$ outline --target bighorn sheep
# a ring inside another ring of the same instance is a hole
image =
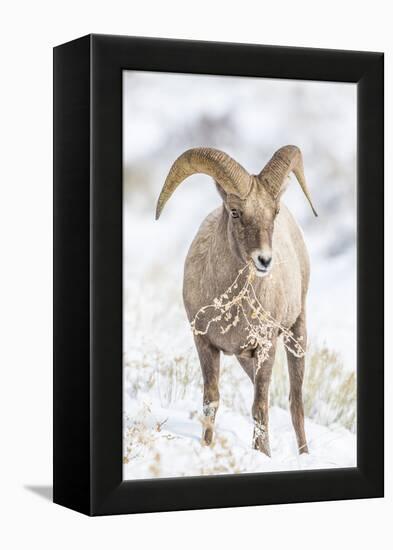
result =
[[[278,337],[283,333],[284,342],[292,340],[295,346],[286,345],[290,385],[290,411],[300,453],[308,453],[304,424],[302,389],[305,362],[304,353],[307,338],[305,304],[309,278],[309,259],[301,231],[288,209],[279,201],[287,185],[290,172],[294,173],[313,211],[317,216],[305,181],[301,151],[295,146],[289,145],[279,149],[258,175],[251,175],[226,153],[212,148],[194,148],[183,153],[172,165],[158,200],[156,214],[158,219],[167,201],[180,183],[192,174],[201,173],[212,176],[224,203],[204,220],[190,247],[185,263],[183,291],[184,305],[192,327],[202,370],[204,386],[203,401],[204,423],[202,442],[208,446],[212,441],[215,417],[219,403],[219,364],[220,352],[235,356],[254,384],[254,398],[252,409],[254,424],[253,447],[270,456],[268,428],[268,394]],[[198,316],[207,314],[207,304],[214,303],[213,313],[217,316],[210,320],[205,331],[197,327]],[[257,329],[249,322],[249,317],[256,317],[264,327],[263,337],[252,336]],[[227,329],[214,322],[223,318],[234,320]],[[265,347],[264,357],[260,348],[261,341]],[[242,289],[240,295],[234,291],[239,285]],[[244,266],[249,266],[249,275]]]

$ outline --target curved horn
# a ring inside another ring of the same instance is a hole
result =
[[[285,183],[286,177],[293,171],[310,205],[315,216],[319,216],[318,215],[312,203],[310,194],[306,182],[304,174],[302,155],[298,147],[292,145],[288,145],[281,148],[277,151],[266,165],[258,176],[258,178],[268,189],[274,198],[278,197]]]
[[[156,210],[156,219],[158,219],[166,203],[180,183],[188,177],[197,173],[203,173],[212,177],[227,193],[234,194],[242,198],[248,194],[251,184],[251,178],[247,171],[231,157],[224,152],[211,148],[193,148],[183,153],[173,164],[169,172],[159,197]]]

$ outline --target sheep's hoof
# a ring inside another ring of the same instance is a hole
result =
[[[264,441],[260,441],[259,437],[254,441],[253,446],[254,450],[258,450],[270,458],[271,454],[269,442]]]
[[[255,450],[258,450],[263,453],[269,457],[271,457],[271,453],[270,448],[268,432],[264,426],[256,422],[254,426],[254,432],[252,445]]]
[[[299,455],[304,454],[309,454],[309,452],[307,444],[306,443],[304,444],[300,447],[299,446],[298,452],[299,450]]]

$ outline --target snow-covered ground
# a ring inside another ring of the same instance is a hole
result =
[[[145,405],[144,409],[140,410],[134,401],[126,403],[128,414],[133,415],[133,421],[124,424],[130,427],[130,444],[136,446],[130,453],[129,458],[125,458],[124,475],[126,479],[199,475],[319,469],[341,467],[353,467],[356,463],[355,435],[341,427],[329,429],[306,419],[306,428],[308,437],[310,454],[298,455],[295,438],[288,413],[279,407],[272,407],[270,414],[270,435],[272,455],[271,459],[258,451],[252,450],[250,445],[253,427],[250,419],[224,408],[217,417],[216,438],[212,447],[202,446],[200,441],[201,425],[192,411],[192,404],[183,401],[178,404],[179,408],[169,410],[164,408]],[[135,436],[135,419],[143,421],[145,431],[143,444],[138,442],[139,435]],[[129,444],[126,436],[125,445]]]
[[[124,130],[124,372],[124,479],[193,475],[356,466],[356,227],[355,183],[356,115],[355,89],[348,85],[254,80],[254,84],[244,79],[219,79],[211,77],[130,73],[125,77]],[[206,176],[194,176],[176,191],[159,222],[154,221],[155,203],[170,165],[182,151],[192,146],[211,145],[227,151],[253,172],[259,171],[277,147],[292,142],[303,148],[306,176],[320,217],[314,219],[294,179],[284,199],[303,229],[311,260],[311,280],[308,298],[309,351],[306,358],[305,402],[307,415],[306,428],[310,454],[299,458],[287,405],[288,386],[283,353],[279,354],[272,379],[270,432],[272,459],[251,448],[252,426],[251,417],[252,385],[234,358],[223,357],[220,384],[221,402],[217,416],[215,443],[210,449],[200,444],[202,388],[201,373],[191,333],[182,304],[182,269],[187,250],[203,218],[221,203],[218,194]]]
[[[307,419],[306,426],[310,454],[299,456],[290,417],[287,411],[277,407],[271,407],[270,416],[270,438],[272,457],[270,458],[251,448],[253,425],[249,414],[242,414],[223,405],[217,414],[215,439],[212,447],[201,446],[201,435],[202,427],[198,403],[191,400],[179,400],[167,407],[161,406],[159,400],[149,394],[139,394],[137,399],[130,398],[126,393],[124,405],[127,412],[124,423],[124,478],[129,479],[217,474],[317,469],[341,467],[353,467],[356,463],[356,436],[341,426],[325,427]]]

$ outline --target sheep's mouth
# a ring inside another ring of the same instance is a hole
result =
[[[270,267],[267,268],[263,268],[255,266],[256,275],[260,277],[263,277],[267,275],[270,271]]]
[[[256,276],[262,278],[266,276],[271,272],[271,267],[273,266],[269,265],[268,267],[258,266],[256,265],[254,261],[253,260],[252,265],[253,269]]]

